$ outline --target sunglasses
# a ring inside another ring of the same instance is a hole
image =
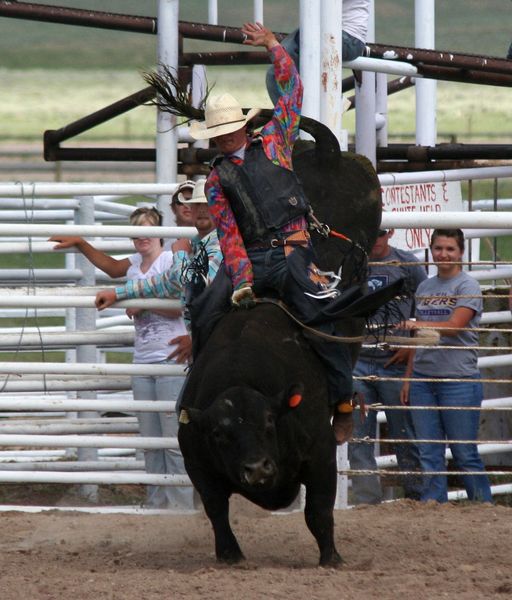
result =
[[[162,225],[162,216],[159,210],[154,207],[142,207],[137,209],[130,215],[130,219],[143,215],[155,214],[157,218],[159,227]]]
[[[130,216],[130,222],[132,222],[136,217],[154,215],[157,221],[156,225],[161,227],[162,223],[162,216],[160,212],[157,208],[153,207],[142,207],[135,210]],[[142,236],[140,237],[131,237],[130,239],[134,242],[144,239],[150,239],[147,237]]]
[[[388,230],[379,230],[378,235],[378,237],[382,237],[388,234]]]

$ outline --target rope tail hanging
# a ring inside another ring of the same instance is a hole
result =
[[[189,285],[193,290],[193,296],[199,295],[205,288],[208,284],[209,258],[204,242],[199,242],[194,257],[189,260],[183,267],[180,277],[181,285]]]
[[[377,344],[385,342],[389,342],[390,338],[389,333],[399,323],[403,320],[403,315],[401,311],[401,305],[404,299],[409,297],[407,293],[404,294],[387,302],[374,313],[366,318],[367,343],[370,344],[372,343]],[[403,335],[403,344],[410,345],[410,341],[406,341],[411,337],[408,335]]]
[[[15,183],[20,186],[26,224],[33,224],[34,220],[35,196],[35,185],[32,184],[30,197],[27,198],[24,182],[18,181]],[[28,279],[26,289],[27,295],[36,295],[36,279],[32,236],[28,236]],[[26,329],[30,319],[30,309],[26,308],[22,323],[18,340],[14,351],[17,357],[22,352],[23,338]],[[46,362],[46,357],[41,328],[37,308],[33,308],[35,325],[39,339],[42,362]],[[12,375],[8,373],[0,384],[0,394],[5,391]],[[47,375],[43,372],[43,393],[47,394]]]

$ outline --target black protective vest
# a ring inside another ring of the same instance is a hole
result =
[[[223,155],[215,159],[213,165],[217,171],[224,192],[229,202],[245,245],[269,241],[286,224],[298,217],[308,215],[309,204],[299,179],[293,171],[277,165],[267,158],[264,152],[260,138],[256,138],[246,149],[243,164],[237,165]]]

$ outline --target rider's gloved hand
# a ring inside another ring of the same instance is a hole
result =
[[[245,309],[253,308],[256,304],[256,300],[255,296],[251,287],[247,286],[237,290],[232,293],[231,300],[231,304],[235,307]]]

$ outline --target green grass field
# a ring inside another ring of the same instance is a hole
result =
[[[139,73],[154,67],[156,60],[156,36],[23,20],[0,17],[0,141],[17,139],[40,140],[44,129],[57,128],[146,86]],[[504,0],[452,0],[436,3],[436,46],[441,49],[504,57],[510,42],[510,20],[512,4]],[[460,84],[440,83],[438,101],[438,132],[459,135],[508,134],[509,90],[501,88],[488,88]],[[381,43],[414,45],[414,2],[410,0],[376,0],[376,40]],[[210,81],[217,81],[218,91],[234,91],[247,106],[268,106],[262,67],[248,68],[210,69]],[[140,108],[87,134],[84,139],[153,139],[155,118],[153,108]],[[50,4],[118,13],[152,16],[157,15],[157,0],[61,0],[54,2],[40,0],[38,4]],[[277,31],[290,31],[298,24],[300,0],[265,0],[265,24]],[[390,131],[393,136],[414,131],[414,92],[409,90],[390,99]],[[252,3],[235,0],[219,0],[219,23],[238,26],[252,18]],[[179,3],[181,20],[206,22],[208,13],[206,0],[186,0]],[[201,49],[224,50],[230,46],[220,43],[185,40],[184,51]],[[349,132],[353,127],[353,116],[347,115],[345,122]]]
[[[0,69],[0,88],[3,92],[0,107],[1,140],[41,140],[44,131],[61,127],[145,87],[141,73],[136,71],[112,71],[101,69],[76,71],[39,69],[23,70]],[[507,88],[438,82],[437,122],[439,134],[454,134],[460,138],[467,136],[484,140],[487,134],[509,138],[512,127],[509,116],[512,91]],[[209,68],[208,80],[215,85],[216,93],[228,91],[237,95],[244,106],[271,107],[264,86],[264,67],[243,68],[237,67],[223,68]],[[155,110],[151,107],[140,107],[83,135],[79,139],[153,139],[155,130]],[[389,132],[392,137],[412,133],[415,128],[415,103],[414,88],[392,95],[389,100]],[[354,125],[353,111],[344,115],[344,125],[352,133]]]

